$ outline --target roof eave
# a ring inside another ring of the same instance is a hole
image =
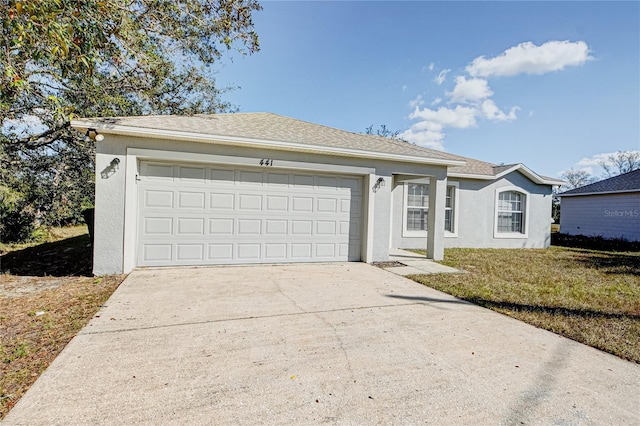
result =
[[[205,134],[180,131],[153,129],[96,122],[84,120],[73,120],[70,125],[77,130],[84,131],[90,128],[99,130],[105,134],[152,138],[157,139],[166,139],[240,146],[316,153],[343,156],[378,159],[393,160],[422,164],[449,166],[464,166],[466,162],[458,160],[438,159],[422,157],[415,157],[406,155],[332,147],[316,145],[299,144],[290,142]]]
[[[628,193],[640,193],[640,188],[636,189],[624,190],[606,191],[592,192],[587,192],[572,194],[558,194],[559,197],[573,197],[580,196],[603,195],[615,194]]]
[[[479,180],[496,180],[514,171],[522,171],[525,176],[526,176],[535,183],[545,185],[559,186],[564,184],[564,181],[543,179],[543,178],[523,165],[519,164],[495,175],[478,174],[456,173],[457,172],[448,173],[448,177],[463,178]]]

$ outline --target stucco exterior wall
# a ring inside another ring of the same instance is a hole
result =
[[[98,275],[127,272],[125,256],[125,228],[130,228],[132,224],[125,225],[125,215],[129,221],[135,216],[136,203],[134,198],[127,198],[125,192],[127,185],[135,185],[136,164],[127,164],[127,148],[134,148],[182,153],[255,158],[257,163],[262,158],[275,159],[275,169],[279,161],[288,161],[323,165],[348,166],[370,168],[375,172],[370,177],[370,186],[379,177],[386,179],[386,185],[376,189],[364,188],[365,200],[370,200],[372,216],[367,219],[373,222],[369,225],[366,219],[364,226],[372,231],[370,252],[372,257],[371,261],[383,261],[388,259],[391,230],[391,176],[395,173],[417,174],[443,177],[447,174],[444,166],[430,166],[392,161],[362,159],[278,150],[257,149],[207,143],[188,142],[121,136],[105,135],[105,139],[97,143],[96,152],[96,199],[94,265],[94,274]],[[120,161],[116,170],[110,170],[110,164],[116,158]],[[135,214],[126,215],[127,208]],[[436,247],[440,252],[443,247]]]
[[[494,248],[547,248],[550,244],[551,206],[552,186],[536,184],[517,171],[509,174],[496,181],[449,178],[449,184],[458,183],[457,224],[457,235],[445,234],[443,247]],[[526,238],[497,238],[494,234],[497,188],[518,187],[529,193],[527,201],[529,208],[527,220],[528,233]],[[404,182],[396,182],[393,189],[393,221],[392,246],[398,248],[424,248],[426,244],[426,237],[403,237]]]
[[[630,241],[640,241],[640,192],[634,193],[610,194],[561,197],[560,232],[571,235],[600,236],[604,238],[623,238]]]

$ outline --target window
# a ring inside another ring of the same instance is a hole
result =
[[[410,237],[422,237],[426,234],[428,226],[429,194],[429,183],[415,182],[411,183],[406,181],[405,186],[404,223],[403,236]],[[457,237],[457,228],[456,230],[458,196],[457,192],[458,182],[452,182],[446,188],[445,209],[444,228],[446,236],[451,237]]]
[[[454,213],[455,209],[455,195],[456,186],[447,186],[445,206],[445,231],[452,233],[456,232],[455,231],[455,217]]]
[[[497,213],[496,232],[500,234],[510,233],[513,234],[526,234],[526,194],[516,191],[511,190],[498,193],[497,208]]]
[[[407,186],[407,199],[406,222],[406,231],[426,231],[427,229],[428,208],[429,202],[429,184],[421,184],[409,183]]]

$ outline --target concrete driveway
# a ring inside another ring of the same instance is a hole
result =
[[[108,301],[107,306],[74,339],[4,420],[8,424],[421,424],[640,424],[640,366],[459,300],[380,269],[361,263],[330,264],[147,270],[133,272]]]

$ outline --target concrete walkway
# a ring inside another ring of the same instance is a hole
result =
[[[463,271],[437,263],[432,260],[428,259],[423,255],[400,249],[390,249],[390,262],[398,262],[403,264],[406,266],[396,266],[384,267],[384,269],[397,275],[405,276],[419,274],[453,273],[462,273]]]
[[[97,316],[79,333],[6,417],[6,425],[221,424],[447,424],[518,425],[522,424],[603,425],[640,425],[640,366],[454,298],[375,267],[360,263],[140,270],[130,274]]]

